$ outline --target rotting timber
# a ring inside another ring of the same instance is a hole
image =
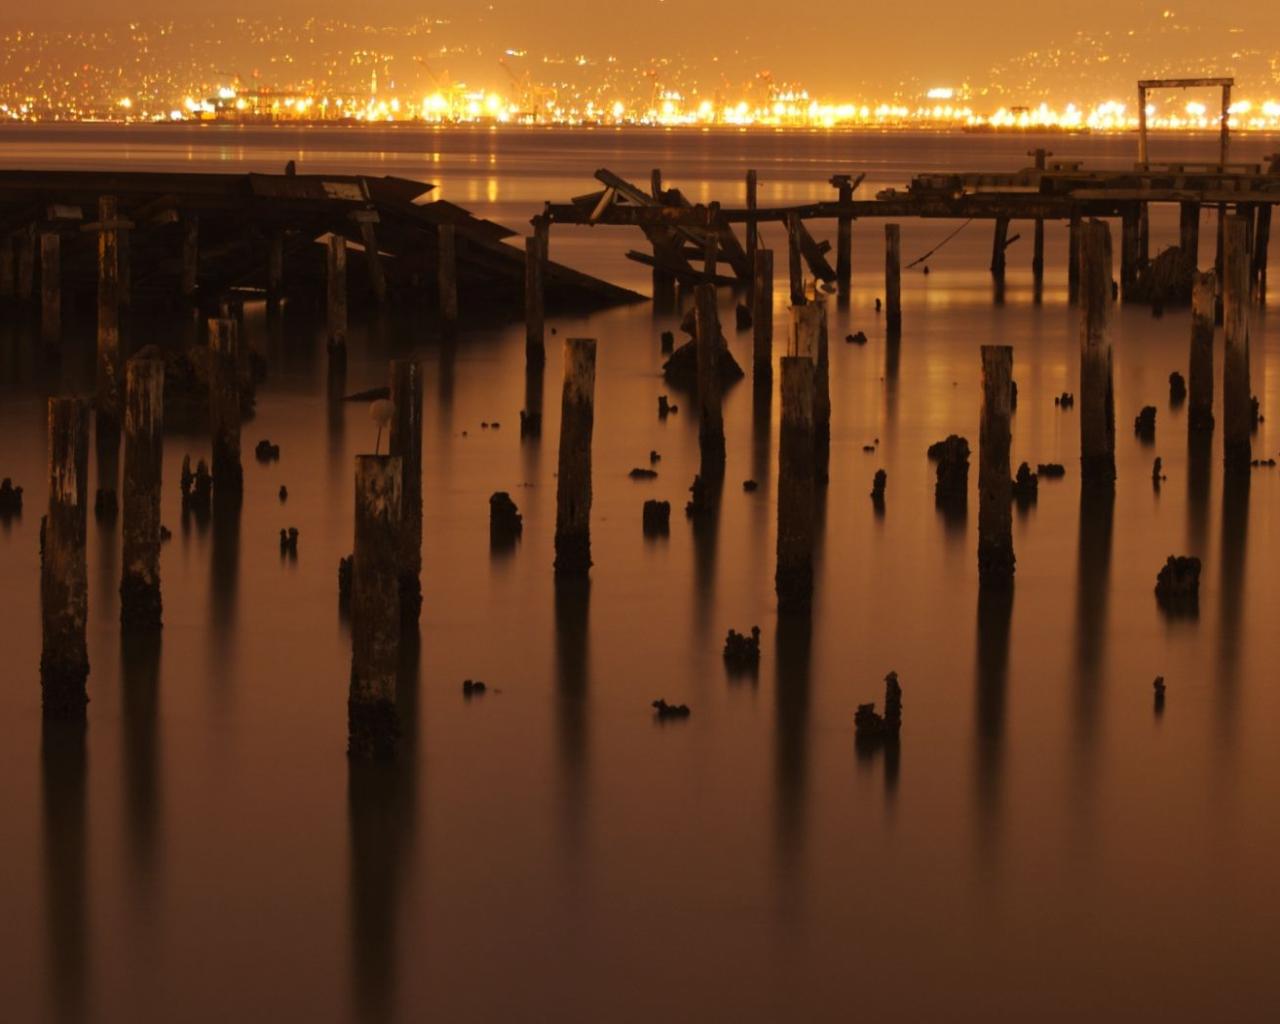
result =
[[[438,253],[441,226],[453,227],[461,319],[498,308],[519,315],[524,296],[525,254],[507,241],[516,233],[444,200],[424,201],[435,186],[397,177],[296,174],[201,174],[104,171],[0,170],[0,247],[20,253],[20,241],[32,233],[60,238],[60,284],[67,302],[88,305],[98,290],[98,239],[92,224],[101,196],[115,197],[128,266],[127,301],[132,307],[163,309],[194,302],[212,316],[228,297],[280,299],[314,298],[325,293],[326,237],[337,234],[348,240],[352,302],[377,306],[389,301],[438,308]],[[545,301],[551,311],[588,310],[643,299],[639,294],[550,261],[544,269]]]

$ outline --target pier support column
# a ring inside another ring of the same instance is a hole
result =
[[[195,302],[198,288],[199,250],[199,220],[195,215],[184,215],[181,220],[182,234],[182,248],[181,252],[182,266],[180,287],[182,297],[190,304]]]
[[[453,337],[456,333],[459,315],[457,273],[456,238],[456,227],[451,224],[442,224],[437,227],[437,278],[441,329],[445,337]]]
[[[1252,417],[1251,409],[1249,332],[1250,306],[1248,232],[1249,226],[1246,216],[1236,215],[1227,219],[1225,231],[1224,270],[1224,354],[1223,367],[1224,462],[1227,473],[1250,473]]]
[[[984,589],[1006,589],[1012,586],[1015,569],[1015,558],[1012,539],[1012,481],[1010,451],[1011,445],[1012,377],[1013,347],[985,345],[981,347],[983,393],[979,438],[979,506],[978,561],[980,584]]]
[[[1193,432],[1211,432],[1214,427],[1213,403],[1214,399],[1214,352],[1216,281],[1213,272],[1197,272],[1193,275],[1189,378],[1188,429]]]
[[[549,245],[549,224],[543,217],[534,220],[534,233],[526,238],[525,287],[526,349],[526,365],[545,365],[545,282]]]
[[[239,504],[243,489],[243,474],[241,460],[241,417],[239,387],[239,354],[240,342],[237,322],[232,319],[211,319],[208,324],[209,356],[209,399],[211,419],[211,458],[215,499],[217,503]]]
[[[813,403],[815,389],[813,360],[803,356],[785,356],[780,361],[782,410],[780,431],[775,588],[780,613],[806,612],[812,604],[815,501]]]
[[[41,569],[42,646],[41,666],[42,704],[45,718],[84,719],[87,701],[86,682],[89,669],[86,636],[88,602],[86,547],[89,419],[87,403],[77,398],[50,398],[48,404],[50,468],[49,506],[45,521]]]
[[[126,396],[124,422],[124,455],[122,553],[123,565],[120,592],[121,628],[126,633],[154,632],[162,627],[162,603],[160,579],[162,455],[163,451],[163,392],[165,364],[158,350],[148,347],[129,360],[126,369]]]
[[[1008,244],[1009,217],[1000,216],[995,219],[993,233],[992,253],[990,267],[990,271],[996,280],[997,284],[1003,285],[1005,279],[1006,263],[1006,252]]]
[[[896,224],[886,224],[884,228],[885,234],[885,288],[886,326],[888,334],[891,338],[899,337],[901,333],[902,316],[901,309],[901,255],[900,226]]]
[[[1073,210],[1069,219],[1068,252],[1068,303],[1072,305],[1079,303],[1080,269],[1080,243],[1082,231],[1082,222],[1080,214]]]
[[[422,366],[418,360],[392,360],[390,367],[390,396],[393,406],[393,415],[390,426],[388,452],[401,460],[401,541],[398,559],[401,615],[407,628],[418,622],[422,601],[421,579],[423,510],[422,483],[423,385]]]
[[[1110,313],[1112,280],[1110,229],[1103,221],[1091,220],[1081,227],[1080,271],[1082,299],[1080,396],[1081,402],[1081,481],[1088,486],[1113,487],[1115,479],[1115,430],[1111,348],[1107,328]]]
[[[1199,248],[1199,227],[1200,207],[1198,202],[1185,201],[1179,204],[1180,212],[1179,237],[1179,246],[1192,268],[1198,268]]]
[[[1036,294],[1039,295],[1043,285],[1044,265],[1044,218],[1036,218],[1034,222],[1034,237],[1032,266],[1033,282],[1036,287]],[[1034,156],[1034,167],[1039,171],[1043,172],[1046,168],[1047,157],[1051,154],[1043,148],[1037,148],[1028,155]]]
[[[852,235],[853,217],[850,213],[840,212],[837,222],[837,264],[836,268],[838,297],[847,298],[851,291],[852,255]],[[842,207],[851,205],[853,197],[853,184],[851,179],[846,176],[839,176],[833,180],[838,190],[838,201]]]
[[[570,338],[565,341],[565,360],[558,465],[554,572],[559,577],[586,577],[591,566],[590,539],[590,512],[592,499],[591,452],[594,416],[594,387],[596,363],[596,339]]]
[[[267,309],[269,314],[273,315],[279,312],[283,291],[284,265],[284,232],[279,229],[273,229],[268,239],[267,260]]]
[[[1121,258],[1121,286],[1122,302],[1129,303],[1136,301],[1139,276],[1139,205],[1129,204],[1125,207],[1122,219]]]
[[[805,301],[801,258],[800,235],[800,221],[798,216],[794,214],[786,214],[786,220],[788,243],[788,254],[789,280],[792,305],[802,305]]]
[[[722,409],[721,350],[721,334],[716,305],[716,290],[713,284],[701,284],[695,291],[697,385],[699,404],[700,475],[707,482],[723,480],[725,471],[726,450]]]
[[[753,268],[757,268],[758,234],[758,226],[755,214],[758,204],[758,186],[757,171],[747,170],[745,184],[747,217],[745,224],[745,250],[747,265]],[[757,279],[752,280],[750,297],[754,309]]]
[[[41,279],[41,338],[47,349],[53,349],[60,345],[62,330],[61,256],[60,235],[55,231],[45,231],[40,234]]]
[[[99,199],[98,221],[97,358],[95,388],[96,422],[100,448],[103,435],[108,433],[117,438],[121,423],[121,359],[119,321],[120,298],[118,213],[116,197],[104,196]]]
[[[336,364],[345,367],[348,324],[348,303],[346,273],[347,246],[345,237],[335,232],[330,235],[327,250],[327,316],[328,346],[331,368]]]
[[[402,462],[397,455],[357,455],[355,471],[355,528],[351,581],[352,662],[348,702],[348,756],[381,761],[395,759],[400,730],[395,700],[401,630],[398,560],[401,549]]]
[[[773,307],[773,251],[766,249],[759,249],[755,252],[752,305],[753,347],[753,379],[757,386],[767,385],[772,377]]]
[[[376,231],[377,213],[373,211],[360,211],[357,221],[359,226],[371,291],[379,308],[385,307],[387,299],[387,289],[384,269],[378,244]]]

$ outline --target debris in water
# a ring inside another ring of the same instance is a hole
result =
[[[1179,406],[1186,400],[1187,394],[1187,385],[1185,379],[1181,373],[1177,371],[1172,371],[1169,376],[1170,400],[1171,405],[1175,407]]]
[[[492,494],[489,500],[490,508],[490,531],[491,543],[497,545],[514,543],[522,534],[522,516],[508,492],[499,491]]]
[[[659,474],[654,470],[649,468],[637,467],[630,470],[628,476],[634,480],[647,480],[656,478]]]
[[[1012,484],[1012,495],[1015,502],[1023,508],[1035,503],[1038,497],[1038,475],[1031,471],[1028,463],[1024,461],[1019,466]]]
[[[937,462],[935,493],[935,501],[941,505],[963,505],[967,499],[967,490],[970,448],[968,440],[957,435],[950,435],[944,440],[931,445],[928,450],[929,458]]]
[[[875,300],[875,309],[876,313],[880,313],[882,309],[882,300],[878,296]]]
[[[172,539],[172,532],[168,527],[162,524],[160,528],[160,537],[161,543],[166,543]]]
[[[671,411],[672,407],[670,406],[667,395],[660,395],[658,398],[658,415],[660,419],[665,419]]]
[[[1154,707],[1157,714],[1163,711],[1165,700],[1166,684],[1163,676],[1156,676],[1153,682]]]
[[[1153,460],[1152,475],[1153,485],[1159,490],[1160,483],[1167,478],[1162,471],[1162,458],[1158,456]]]
[[[867,335],[862,330],[847,335],[845,339],[846,343],[861,345],[867,344]]]
[[[1270,468],[1276,465],[1276,458],[1268,458],[1266,459],[1256,459],[1251,461],[1251,466],[1255,468]]]
[[[858,742],[872,742],[895,741],[898,737],[901,729],[902,707],[902,693],[896,672],[891,670],[885,678],[885,708],[883,716],[876,712],[874,702],[858,705],[855,715],[855,734]]]
[[[282,503],[286,502],[288,498],[288,491],[286,486],[282,484],[278,492],[279,501]]]
[[[642,518],[643,533],[647,536],[657,536],[669,534],[670,506],[670,501],[646,500],[643,505]]]
[[[1054,463],[1041,463],[1037,465],[1037,477],[1054,478],[1061,478],[1065,476],[1065,468],[1062,464]]]
[[[294,527],[280,529],[280,548],[281,554],[296,557],[299,533],[298,529]]]
[[[1154,441],[1155,437],[1157,408],[1153,406],[1145,406],[1135,419],[1134,424],[1135,433],[1139,438],[1148,443]]]
[[[689,717],[691,713],[689,707],[683,704],[669,704],[662,698],[653,701],[651,705],[655,710],[657,719],[663,720]]]
[[[464,697],[469,700],[473,697],[483,696],[487,690],[486,684],[482,681],[474,681],[470,679],[465,679],[462,684],[462,690]]]
[[[655,450],[651,450],[649,454],[650,465],[658,463],[661,459],[660,453]]]
[[[273,444],[270,440],[264,439],[259,441],[255,448],[255,457],[258,462],[263,463],[268,463],[274,461],[278,461],[280,457],[280,450],[279,445]]]
[[[1064,392],[1060,395],[1054,397],[1054,405],[1063,409],[1073,408],[1074,404],[1074,396],[1072,393]]]
[[[1171,556],[1158,574],[1155,590],[1158,605],[1169,614],[1194,614],[1198,609],[1198,590],[1201,567],[1200,559],[1193,556]]]
[[[1256,433],[1259,424],[1265,422],[1265,418],[1260,413],[1260,403],[1259,399],[1256,395],[1251,397],[1250,402],[1251,433]]]
[[[13,517],[20,516],[22,512],[23,487],[13,485],[11,478],[5,477],[0,483],[0,519],[7,520]]]
[[[887,479],[887,472],[882,468],[876,471],[873,480],[873,488],[870,494],[873,503],[877,509],[883,509],[884,504],[885,490]]]
[[[752,315],[750,310],[745,304],[738,304],[736,307],[736,325],[738,330],[746,330],[752,328]]]
[[[743,490],[748,493],[756,491],[759,485],[754,479],[748,479],[743,481]]]
[[[749,635],[740,633],[731,628],[728,631],[723,650],[724,661],[731,670],[748,670],[759,666],[760,654],[760,627],[753,626]]]

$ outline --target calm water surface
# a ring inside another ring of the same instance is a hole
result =
[[[1077,387],[1077,322],[1065,296],[1066,227],[1049,224],[1044,302],[1033,302],[1028,224],[1012,249],[1006,304],[992,304],[988,228],[974,223],[904,283],[904,338],[890,349],[872,305],[881,288],[880,225],[855,226],[854,294],[847,310],[832,306],[832,450],[812,619],[780,622],[772,596],[778,406],[754,407],[749,382],[727,394],[728,477],[715,528],[695,535],[678,511],[698,464],[695,409],[658,422],[659,332],[672,324],[645,304],[552,324],[560,333],[599,338],[591,592],[557,598],[551,575],[560,354],[551,338],[543,440],[522,445],[523,326],[468,332],[450,352],[411,323],[354,325],[348,388],[383,384],[388,357],[413,353],[426,361],[424,603],[419,644],[406,652],[402,687],[410,750],[397,772],[356,772],[344,757],[350,636],[337,611],[335,565],[351,548],[353,459],[375,436],[363,405],[328,406],[319,325],[299,312],[275,335],[252,309],[247,330],[271,366],[244,436],[246,497],[239,523],[181,527],[177,478],[183,453],[206,454],[206,437],[169,434],[165,451],[164,634],[156,649],[122,649],[118,627],[119,529],[89,522],[90,718],[84,739],[41,731],[37,535],[45,492],[45,395],[92,381],[91,322],[71,322],[76,347],[59,372],[41,367],[20,324],[0,324],[0,472],[27,487],[26,514],[0,529],[0,1004],[11,1021],[776,1020],[1271,1020],[1280,1005],[1276,856],[1280,846],[1280,634],[1280,470],[1256,470],[1248,487],[1222,489],[1220,431],[1207,451],[1188,450],[1185,411],[1168,407],[1168,372],[1187,369],[1188,313],[1119,308],[1114,324],[1118,483],[1114,504],[1081,503],[1078,413],[1057,411],[1051,396]],[[403,175],[437,183],[439,195],[521,231],[543,202],[589,191],[602,165],[642,181],[654,165],[693,199],[738,200],[744,170],[759,170],[763,204],[831,197],[830,173],[867,170],[864,195],[923,170],[1019,168],[1033,145],[1113,167],[1132,159],[1133,139],[893,135],[223,130],[0,130],[4,165],[234,171],[280,169]],[[1013,523],[1019,573],[1012,601],[978,598],[975,495],[962,525],[935,512],[926,445],[954,431],[977,441],[980,344],[1013,344],[1019,392],[1013,458],[1068,466]],[[647,292],[647,270],[623,259],[639,232],[602,228],[553,231],[553,257]],[[855,755],[854,706],[881,698],[888,669],[902,677],[906,720],[898,762]],[[1259,310],[1252,335],[1252,382],[1267,417],[1254,440],[1256,457],[1278,454],[1280,331]],[[1158,614],[1151,587],[1167,554],[1197,554],[1205,563],[1199,619],[1171,623]],[[489,553],[487,497],[508,489],[525,515],[524,540],[509,556]],[[727,628],[763,629],[759,676],[729,679],[719,653]],[[669,540],[645,541],[639,511],[648,496],[677,505]],[[908,259],[936,245],[955,225],[924,221],[902,229]],[[1143,404],[1159,407],[1156,444],[1142,445],[1127,426]],[[656,696],[692,705],[689,721],[657,725],[648,705]],[[1155,211],[1152,250],[1176,240],[1177,211]],[[750,333],[733,333],[729,292],[721,303],[733,353],[749,366]],[[877,518],[867,492],[878,467],[888,471],[887,512]],[[300,528],[297,563],[278,556],[279,527]],[[260,437],[281,445],[280,463],[261,467],[250,455]],[[653,448],[663,453],[654,482],[627,479]],[[1240,159],[1275,151],[1277,139],[1239,141]],[[1152,153],[1209,157],[1211,139]],[[1168,679],[1166,712],[1153,714],[1151,679]],[[492,692],[465,703],[459,683],[484,678]],[[778,281],[776,337],[785,336],[785,280]],[[181,336],[149,324],[130,344]],[[839,340],[858,328],[871,338],[863,348]],[[1152,488],[1156,454],[1168,479]]]

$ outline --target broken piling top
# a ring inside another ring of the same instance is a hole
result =
[[[590,514],[592,499],[591,449],[594,419],[594,389],[596,366],[596,339],[567,337],[564,347],[564,371],[557,485],[557,515],[555,537],[555,573],[562,576],[586,576],[591,566],[590,545]]]

